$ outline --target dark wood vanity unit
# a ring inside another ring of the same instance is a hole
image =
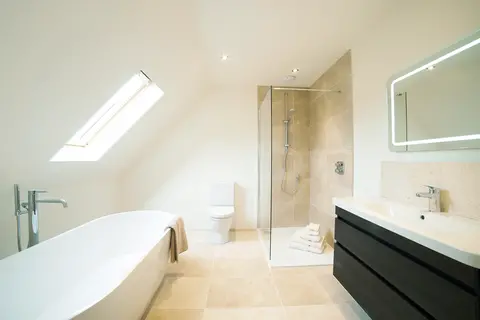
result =
[[[407,320],[426,319],[449,320],[467,320],[480,319],[480,274],[478,269],[459,262],[368,221],[336,206],[335,237],[334,275],[373,320]]]

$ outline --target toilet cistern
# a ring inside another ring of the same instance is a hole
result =
[[[17,221],[17,242],[18,250],[21,251],[22,249],[21,243],[20,228],[20,215],[24,214],[28,214],[29,237],[28,246],[29,247],[33,246],[39,243],[38,203],[48,203],[52,204],[55,203],[62,204],[63,208],[68,208],[68,204],[66,200],[58,198],[59,199],[38,199],[38,193],[45,193],[48,191],[35,189],[28,191],[28,201],[21,203],[20,198],[20,192],[19,187],[16,183],[14,186],[14,194],[15,214]],[[23,212],[22,208],[27,209]]]

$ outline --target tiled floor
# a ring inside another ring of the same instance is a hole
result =
[[[180,264],[171,265],[146,320],[303,320],[365,320],[369,318],[340,285],[332,275],[332,266],[285,268],[269,268],[256,231],[245,231],[232,234],[234,241],[225,245],[215,246],[206,243],[203,232],[189,233],[190,250],[181,255]]]

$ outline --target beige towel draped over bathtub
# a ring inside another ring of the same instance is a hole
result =
[[[180,254],[188,250],[188,243],[184,223],[183,219],[181,217],[177,217],[172,219],[170,223],[167,227],[170,231],[170,246],[169,250],[170,254],[170,263],[178,262],[179,253]]]

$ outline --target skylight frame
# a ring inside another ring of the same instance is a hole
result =
[[[67,146],[86,147],[95,137],[112,119],[119,112],[137,95],[151,83],[152,83],[151,79],[142,71],[131,77],[130,80],[121,87],[87,122],[66,144]]]
[[[128,80],[74,135],[49,161],[55,162],[84,161],[97,161],[147,112],[162,97],[164,93],[143,71],[139,71]]]

